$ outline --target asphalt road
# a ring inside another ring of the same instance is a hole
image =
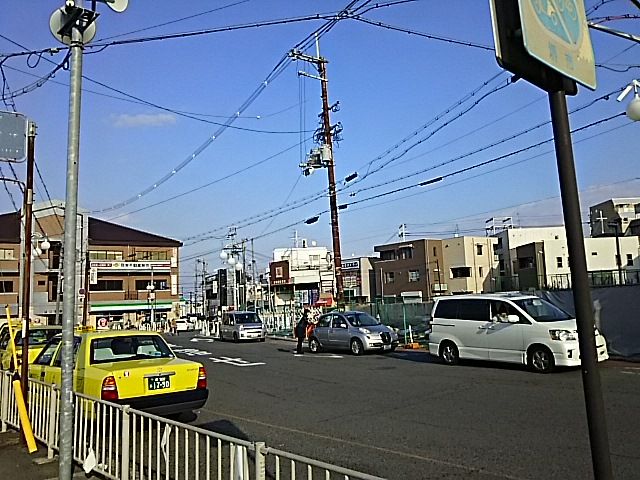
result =
[[[356,358],[345,352],[293,355],[293,342],[269,339],[264,343],[242,343],[220,342],[191,333],[167,338],[181,356],[202,362],[207,369],[211,394],[207,403],[192,424],[218,432],[253,441],[263,441],[270,446],[391,479],[592,479],[591,460],[580,370],[567,370],[547,375],[534,374],[522,367],[485,363],[467,363],[453,367],[443,365],[423,351],[400,351],[390,354],[369,354]],[[640,364],[609,361],[602,365],[601,372],[615,479],[640,479],[640,414]]]

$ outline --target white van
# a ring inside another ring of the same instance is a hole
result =
[[[536,296],[510,293],[500,294],[463,295],[437,298],[433,306],[429,350],[432,355],[437,355],[447,364],[456,364],[461,359],[486,360],[525,364],[535,371],[543,373],[552,371],[555,366],[580,366],[580,356],[576,320],[568,314],[550,303]],[[605,339],[594,326],[598,361],[609,359]]]

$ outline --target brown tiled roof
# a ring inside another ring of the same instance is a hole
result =
[[[20,212],[12,212],[14,213],[0,214],[0,242],[7,243],[13,243],[20,244]]]
[[[120,245],[143,246],[174,247],[179,247],[183,244],[176,240],[156,235],[131,228],[90,217],[89,218],[89,241],[90,245]]]

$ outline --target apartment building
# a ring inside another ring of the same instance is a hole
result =
[[[396,298],[409,299],[413,301],[426,301],[437,295],[448,293],[447,277],[441,270],[444,265],[442,240],[432,239],[411,239],[413,240],[389,244],[374,246],[374,251],[379,253],[379,259],[376,259],[373,266],[375,274],[377,294],[383,298],[392,297]]]
[[[640,197],[630,197],[628,198],[613,198],[590,207],[590,217],[591,237],[612,236],[618,235],[625,236],[635,236],[640,235]]]
[[[485,293],[495,291],[495,279],[497,275],[499,263],[495,250],[499,239],[491,237],[460,236],[442,240],[443,258],[443,270],[447,285],[447,293],[455,294],[470,293]]]
[[[77,305],[75,323],[102,325],[113,322],[138,325],[147,320],[161,321],[177,315],[180,298],[178,294],[179,276],[179,241],[90,217],[85,211],[78,211],[76,247],[76,270]],[[52,323],[62,315],[62,307],[58,285],[62,275],[61,269],[63,250],[64,202],[34,204],[34,251],[32,255],[32,280],[30,316]],[[0,301],[7,301],[14,315],[18,314],[20,276],[18,262],[23,244],[20,212],[0,215],[0,252],[5,257],[13,255],[14,260],[0,260],[0,272],[3,278],[2,288],[14,290],[0,294]],[[47,251],[36,250],[37,242],[46,238],[50,246]]]

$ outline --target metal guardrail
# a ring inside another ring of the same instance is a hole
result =
[[[73,399],[75,408],[73,444],[74,461],[107,478],[116,480],[169,479],[263,480],[267,478],[277,480],[322,478],[326,480],[340,479],[383,480],[377,477],[266,446],[264,442],[252,442],[213,432],[74,392]],[[58,448],[59,388],[30,378],[29,385],[29,411],[35,437],[47,447],[50,459]],[[0,376],[0,431],[5,432],[9,428],[20,429],[20,422],[9,371],[1,371]]]

